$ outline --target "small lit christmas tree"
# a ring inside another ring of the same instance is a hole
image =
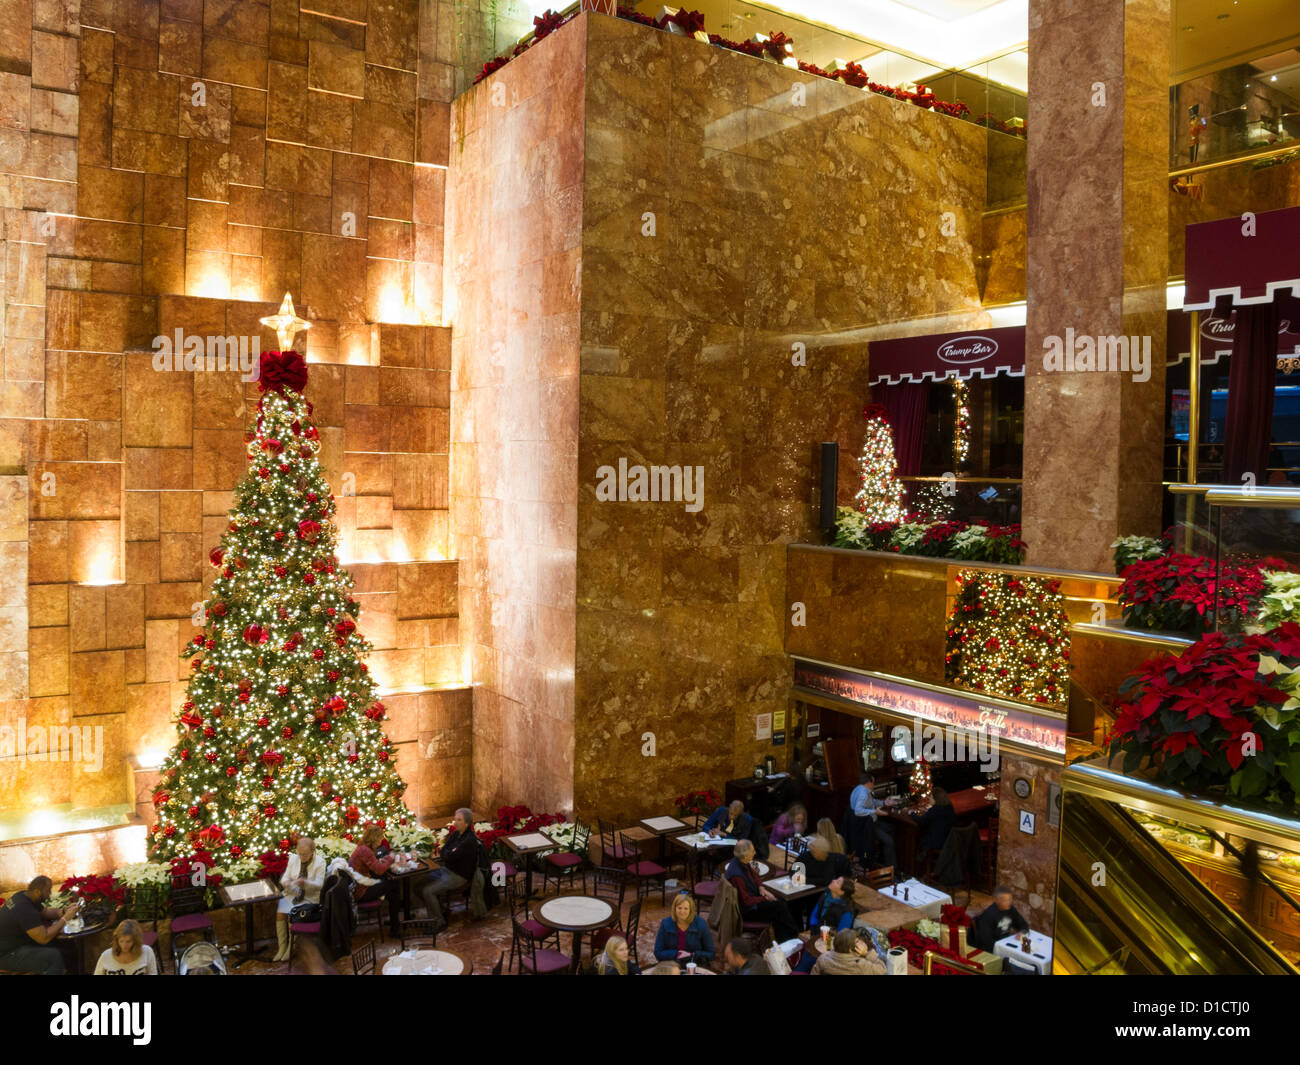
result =
[[[897,465],[892,430],[887,412],[883,405],[871,404],[862,411],[867,421],[866,435],[860,460],[862,486],[855,498],[858,510],[866,516],[868,523],[895,523],[904,520],[902,500],[903,486],[897,475]]]
[[[910,790],[913,800],[926,801],[931,797],[932,791],[931,770],[928,762],[923,757],[916,762],[909,781]]]
[[[150,857],[160,861],[204,852],[217,860],[283,855],[299,835],[346,837],[369,822],[406,824],[412,817],[401,800],[406,786],[396,772],[394,752],[382,726],[386,714],[363,659],[371,645],[357,632],[358,602],[348,594],[353,580],[338,562],[334,502],[319,462],[320,445],[310,403],[303,398],[308,366],[297,352],[263,353],[259,386],[263,390],[254,427],[246,436],[249,467],[237,485],[228,527],[208,558],[219,571],[204,609],[204,628],[186,649],[193,672],[177,724],[178,741],[166,759],[153,798],[158,818],[149,838]],[[280,315],[299,323],[287,298]]]
[[[1067,703],[1070,666],[1069,624],[1058,581],[1045,578],[1020,577],[992,572],[963,570],[958,573],[959,593],[947,626],[946,677],[957,685],[1005,697],[1057,706]]]

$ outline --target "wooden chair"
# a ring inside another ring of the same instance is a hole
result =
[[[512,923],[512,941],[510,951],[510,968],[514,969],[516,954],[522,956],[529,942],[546,946],[554,940],[554,948],[558,951],[560,944],[558,932],[542,924],[531,917],[528,902],[522,886],[513,880],[506,883],[506,896]]]
[[[616,918],[616,927],[622,928],[622,909],[630,878],[626,869],[603,866],[597,866],[592,870],[589,894],[608,901],[614,909]]]
[[[576,876],[581,875],[582,881],[582,893],[586,892],[586,874],[587,860],[585,856],[588,848],[591,834],[590,828],[580,821],[575,821],[573,838],[567,849],[548,853],[543,860],[543,894],[545,894],[548,881],[554,879],[558,894],[562,879],[571,884]]]
[[[895,881],[895,870],[893,866],[875,868],[865,874],[867,885],[876,890],[892,886]]]
[[[610,823],[597,818],[597,822],[601,847],[601,865],[623,865],[640,858],[640,848],[635,844],[625,845],[618,837],[620,832]]]
[[[352,954],[354,975],[373,975],[376,967],[376,949],[374,940],[367,940],[364,944],[354,949]]]
[[[433,920],[426,918],[402,919],[400,926],[401,950],[416,949],[436,949],[438,927]]]
[[[160,973],[165,971],[165,957],[159,948],[159,935],[157,928],[164,916],[165,908],[162,891],[158,885],[142,885],[146,889],[136,888],[128,889],[127,900],[127,912],[132,915],[142,924],[142,943],[153,949],[158,962]],[[153,929],[143,927],[147,923],[153,923]]]
[[[492,968],[490,975],[501,975],[506,954],[504,950],[500,954],[498,961]]]
[[[171,950],[175,972],[181,952],[179,945],[180,937],[196,932],[204,939],[216,943],[215,933],[212,922],[207,912],[206,888],[192,886],[187,876],[174,877],[170,896],[171,920]]]
[[[567,972],[571,966],[570,959],[558,950],[538,946],[539,941],[524,928],[519,921],[512,919],[514,941],[520,945],[519,973],[530,975],[552,975]]]
[[[627,875],[636,884],[636,895],[638,899],[643,898],[650,884],[658,880],[661,886],[661,903],[666,903],[666,887],[667,871],[665,867],[654,862],[638,857],[628,861],[625,867]],[[619,840],[624,852],[635,851],[636,845],[629,840],[624,833],[619,832]]]
[[[285,962],[287,974],[291,974],[294,954],[294,937],[299,936],[307,936],[314,935],[319,936],[321,928],[320,920],[311,922],[290,922],[288,926],[290,948]]]
[[[625,936],[628,946],[629,958],[640,967],[638,944],[639,925],[642,905],[642,900],[638,899],[630,907],[628,913],[625,932]]]

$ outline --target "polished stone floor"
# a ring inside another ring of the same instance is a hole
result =
[[[504,951],[503,972],[510,972],[511,927],[507,908],[504,901],[480,921],[472,921],[458,901],[452,910],[448,927],[438,937],[436,948],[454,953],[472,966],[472,975],[489,975]],[[669,911],[656,890],[643,899],[637,939],[642,968],[654,964],[653,945],[657,928]],[[351,958],[344,958],[332,965],[327,964],[307,943],[294,962],[294,973],[309,972],[324,975],[353,973]],[[376,971],[382,969],[385,960],[400,950],[400,944],[390,937],[378,938],[373,923],[363,926],[354,940],[354,947],[376,940]],[[232,975],[277,975],[286,972],[285,965],[259,960],[252,960],[232,970]],[[975,889],[967,907],[972,914],[980,913],[993,900],[987,895]],[[562,949],[567,953],[571,950],[571,935],[561,934]],[[274,948],[269,943],[261,953],[268,959]],[[626,917],[632,901],[630,896],[622,911]],[[965,901],[965,891],[958,891],[957,901]],[[583,953],[588,954],[587,941],[584,936]],[[423,916],[423,910],[416,909],[415,916]],[[673,894],[670,889],[667,902],[672,902]]]

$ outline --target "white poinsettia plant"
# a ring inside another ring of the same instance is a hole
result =
[[[907,552],[918,544],[924,536],[929,526],[921,523],[905,523],[900,525],[890,538],[891,545],[896,547],[902,552]]]
[[[419,824],[405,825],[393,825],[387,829],[386,834],[392,848],[403,852],[412,851],[422,856],[427,856],[433,852],[435,835],[433,831]]]
[[[1287,622],[1300,622],[1300,573],[1274,570],[1264,570],[1265,589],[1255,621],[1264,630],[1273,629]]]
[[[1117,538],[1111,544],[1116,571],[1118,573],[1128,566],[1136,562],[1158,559],[1166,554],[1170,548],[1168,542],[1160,538],[1136,535]]]
[[[249,882],[260,878],[262,867],[260,860],[249,858],[240,858],[226,861],[219,865],[212,866],[208,872],[209,879],[215,876],[220,876],[222,885],[229,886]]]
[[[116,879],[133,888],[149,885],[156,886],[169,886],[171,879],[170,867],[166,864],[151,862],[138,862],[125,865],[115,870],[113,875]]]
[[[921,936],[943,942],[947,938],[941,923],[937,921],[929,919],[923,919],[916,924],[915,931]]]

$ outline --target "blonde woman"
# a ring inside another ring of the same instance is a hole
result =
[[[135,920],[128,919],[121,922],[114,931],[111,946],[103,951],[95,967],[94,975],[159,975],[156,957],[151,947],[144,943],[142,929]]]
[[[657,933],[654,948],[655,958],[662,962],[676,962],[684,967],[689,961],[707,967],[715,956],[715,944],[707,923],[698,914],[695,901],[689,893],[683,892],[672,901],[671,916],[663,918]]]
[[[594,961],[594,970],[596,975],[640,975],[639,967],[629,959],[629,952],[626,940],[622,935],[613,935],[607,940],[604,950]]]
[[[277,906],[276,926],[277,940],[277,952],[273,960],[278,962],[287,960],[290,955],[289,915],[295,906],[306,904],[319,904],[321,891],[326,875],[326,863],[324,857],[317,854],[314,841],[311,837],[303,837],[298,840],[296,851],[289,859],[281,880],[282,894]]]
[[[826,839],[830,845],[832,853],[843,854],[847,853],[844,839],[837,831],[831,819],[824,817],[817,822],[816,834]]]

